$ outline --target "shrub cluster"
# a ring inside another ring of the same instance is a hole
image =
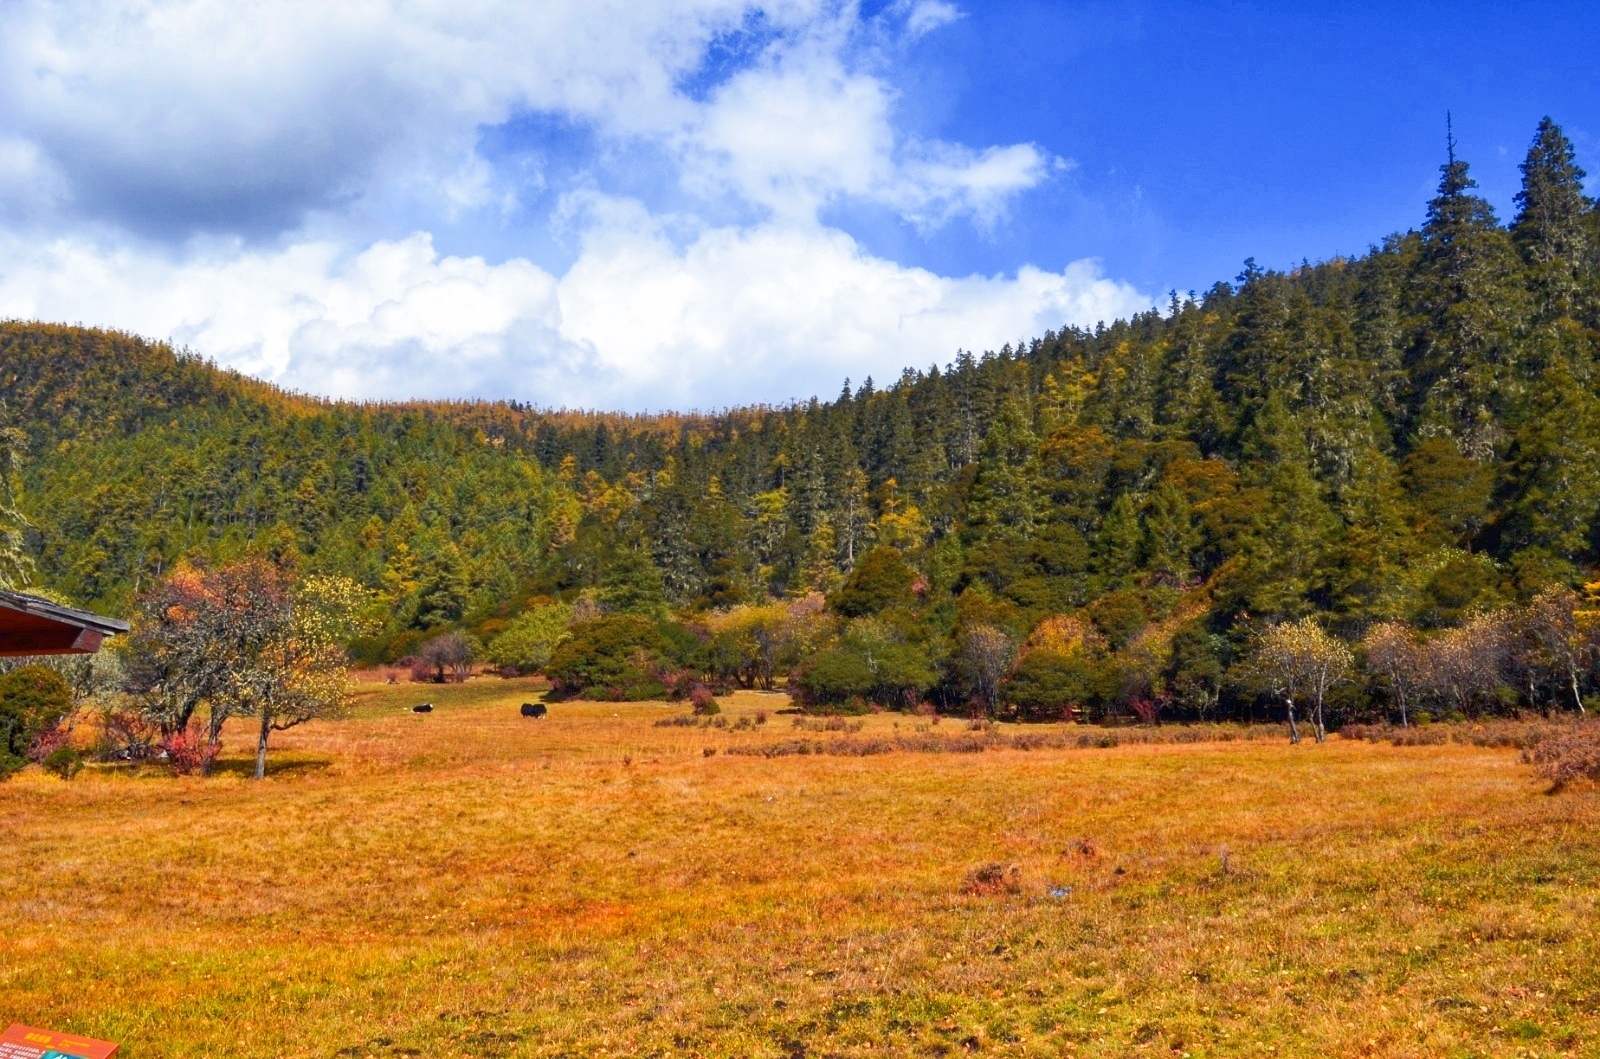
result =
[[[1541,741],[1524,753],[1525,759],[1536,766],[1558,789],[1576,780],[1600,782],[1600,722],[1587,722],[1569,726],[1564,730]]]
[[[75,703],[71,687],[56,670],[40,665],[27,665],[0,675],[0,778],[11,775],[31,760],[41,763],[53,755],[58,755],[53,771],[62,771],[73,753],[66,745],[66,734],[60,726],[74,711]]]

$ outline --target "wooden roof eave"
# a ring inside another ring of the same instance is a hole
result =
[[[9,657],[36,655],[85,654],[97,651],[106,637],[127,632],[130,627],[127,622],[64,606],[20,592],[0,591],[0,656]]]

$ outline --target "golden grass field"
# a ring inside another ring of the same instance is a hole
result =
[[[0,1017],[123,1041],[127,1059],[161,1056],[1123,1056],[1449,1056],[1600,1055],[1600,793],[1576,787],[1554,795],[1513,750],[1284,740],[1076,749],[761,758],[725,752],[793,736],[783,697],[737,694],[727,717],[774,711],[769,723],[748,732],[653,726],[682,706],[555,703],[547,720],[523,720],[515,706],[537,694],[528,682],[483,678],[455,688],[363,686],[354,715],[277,735],[267,781],[246,780],[248,733],[232,731],[228,768],[207,780],[93,769],[68,784],[31,769],[0,787]],[[986,861],[1020,868],[1020,887],[973,893],[966,878]],[[920,718],[867,717],[865,734],[910,731]],[[426,698],[439,708],[423,717],[406,708]]]

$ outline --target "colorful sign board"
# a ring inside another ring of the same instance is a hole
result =
[[[109,1059],[117,1052],[119,1045],[75,1035],[40,1029],[13,1023],[0,1037],[0,1059]]]

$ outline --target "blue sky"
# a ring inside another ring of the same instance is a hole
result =
[[[1210,4],[784,0],[406,0],[332,6],[310,0],[11,0],[0,23],[0,315],[106,325],[170,340],[295,389],[353,398],[507,396],[551,406],[707,408],[835,393],[841,378],[884,377],[1071,323],[1091,325],[1234,276],[1248,255],[1274,268],[1351,252],[1419,222],[1442,161],[1446,112],[1487,196],[1508,216],[1525,147],[1543,114],[1563,124],[1588,168],[1600,171],[1600,12],[1580,4]]]
[[[1007,2],[969,6],[960,24],[922,41],[905,63],[912,122],[948,138],[1030,139],[1079,164],[1072,174],[1029,194],[992,242],[955,228],[927,245],[886,231],[879,237],[909,260],[936,268],[1002,268],[1019,257],[1047,267],[1088,253],[1103,258],[1108,273],[1146,289],[1198,289],[1236,274],[1247,255],[1274,266],[1361,250],[1384,235],[1419,224],[1444,159],[1446,114],[1453,111],[1459,147],[1491,201],[1509,218],[1521,161],[1537,121],[1547,113],[1563,125],[1590,169],[1600,171],[1600,6],[1585,4],[1386,3],[1382,4],[1154,3],[1082,4]]]

